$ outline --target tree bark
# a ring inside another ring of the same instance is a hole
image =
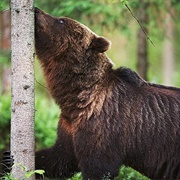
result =
[[[164,44],[163,64],[163,83],[167,85],[172,85],[173,74],[174,70],[174,47],[173,43],[174,31],[174,26],[172,18],[170,14],[168,12],[166,15],[165,28],[165,30],[166,34]]]
[[[26,167],[28,171],[30,170],[34,170],[35,159],[34,156],[34,17],[33,0],[11,0],[11,47],[12,55],[11,53],[12,67],[12,87],[11,122],[11,151],[14,156],[15,164],[19,163]],[[18,165],[17,165],[13,167],[12,173],[14,177],[20,179],[24,178],[24,173]],[[34,177],[30,178],[34,180]]]
[[[138,41],[137,59],[137,70],[139,74],[143,79],[147,80],[148,62],[148,54],[147,50],[148,46],[147,38],[145,34],[141,28],[140,28],[138,32],[138,37],[137,35]],[[138,13],[138,19],[144,28],[147,34],[148,32],[146,27],[148,23],[148,19],[147,10],[148,5],[144,0],[140,0],[140,7]]]

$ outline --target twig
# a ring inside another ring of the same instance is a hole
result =
[[[46,89],[47,92],[49,92],[47,87],[43,85],[39,82],[36,80],[36,77],[35,79],[36,83],[37,83],[41,86]]]
[[[126,7],[133,17],[138,23],[145,35],[146,35],[147,39],[148,40],[149,40],[151,44],[155,47],[154,43],[153,42],[150,38],[146,32],[144,28],[141,24],[140,22],[133,13],[127,4],[124,3],[125,7]]]

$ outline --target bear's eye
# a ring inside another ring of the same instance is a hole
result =
[[[64,20],[60,19],[57,21],[61,24],[64,24]]]

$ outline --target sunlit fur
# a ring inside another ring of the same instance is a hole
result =
[[[108,49],[110,45],[109,41],[104,38],[98,36],[83,25],[69,18],[61,18],[63,22],[56,18],[36,9],[36,52],[42,66],[48,87],[52,96],[61,109],[61,113],[57,132],[58,136],[55,145],[48,149],[36,152],[36,169],[44,169],[47,177],[62,179],[66,177],[70,177],[76,172],[81,171],[84,179],[97,180],[107,176],[111,179],[118,175],[119,168],[122,164],[132,167],[152,179],[180,179],[180,89],[172,87],[168,87],[149,83],[140,78],[134,71],[126,68],[120,68],[113,71],[111,61],[104,52]]]

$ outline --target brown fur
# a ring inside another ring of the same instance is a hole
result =
[[[82,171],[83,180],[92,179],[96,180],[108,175],[112,179],[118,175],[119,168],[123,164],[130,166],[151,178],[162,179],[176,179],[180,178],[180,89],[147,83],[131,70],[126,68],[112,69],[112,64],[110,60],[104,52],[109,48],[110,42],[104,38],[98,36],[83,25],[69,18],[55,18],[36,8],[36,52],[43,68],[46,81],[52,96],[56,102],[61,108],[61,114],[58,126],[58,137],[54,146],[36,153],[36,169],[45,169],[47,177],[62,179],[66,177],[71,177],[75,172]]]

